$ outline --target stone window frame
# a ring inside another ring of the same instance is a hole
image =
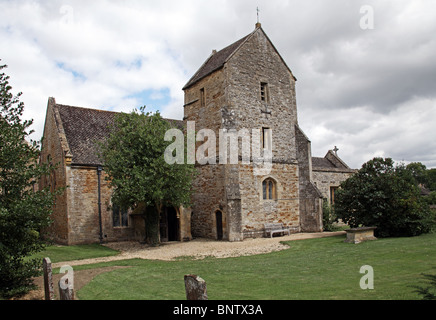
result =
[[[260,84],[260,93],[259,91],[260,97],[260,101],[266,104],[270,102],[270,95],[268,82],[264,81],[261,81]]]
[[[270,176],[268,176],[263,179],[262,180],[260,186],[260,197],[262,201],[277,201],[278,199],[278,180]]]
[[[129,210],[127,209],[121,209],[121,207],[117,205],[113,204],[112,205],[111,209],[112,215],[112,227],[115,228],[129,228],[130,226],[130,219]],[[119,225],[115,225],[115,212],[118,212],[118,221]],[[125,215],[125,217],[123,220],[123,215]]]
[[[337,191],[339,188],[339,186],[335,186],[331,185],[329,188],[329,196],[330,200],[329,198],[330,205],[334,205],[335,200],[335,196]]]

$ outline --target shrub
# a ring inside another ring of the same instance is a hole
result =
[[[429,232],[434,225],[434,215],[425,200],[421,197],[419,188],[411,172],[403,165],[395,166],[391,158],[374,158],[363,165],[357,173],[342,183],[337,195],[335,203],[335,211],[337,216],[352,227],[365,226],[373,226],[377,227],[375,234],[379,237],[406,236],[414,236]]]

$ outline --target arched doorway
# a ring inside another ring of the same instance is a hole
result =
[[[215,215],[216,215],[216,230],[217,238],[218,240],[222,240],[223,236],[223,225],[222,216],[222,212],[218,210]]]

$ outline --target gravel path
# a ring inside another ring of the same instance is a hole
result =
[[[173,260],[182,257],[192,257],[200,259],[209,256],[220,258],[233,257],[260,254],[283,250],[290,247],[279,242],[284,241],[289,241],[333,236],[345,234],[344,230],[339,232],[305,233],[292,234],[288,236],[269,238],[264,238],[248,239],[238,242],[218,241],[207,239],[196,239],[186,242],[171,242],[165,243],[157,247],[150,247],[146,245],[142,245],[137,242],[121,242],[105,244],[108,247],[120,251],[120,254],[115,256],[80,260],[56,263],[52,264],[54,268],[59,267],[66,264],[71,266],[104,262],[137,258],[155,260]]]

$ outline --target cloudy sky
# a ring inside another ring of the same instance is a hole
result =
[[[48,1],[0,0],[0,56],[15,92],[22,91],[26,109],[25,118],[34,118],[35,141],[41,138],[48,97],[55,97],[57,103],[125,112],[146,104],[149,110],[160,110],[165,117],[179,119],[183,118],[183,86],[215,48],[219,50],[253,31],[256,20],[256,7],[260,7],[260,20],[263,28],[297,78],[297,103],[300,126],[312,141],[312,155],[321,157],[336,145],[339,149],[338,155],[353,168],[360,168],[363,163],[375,156],[390,157],[397,161],[411,162],[420,161],[429,168],[436,167],[436,2],[432,0],[305,0],[179,0],[143,1],[125,0],[113,1],[52,0]]]

